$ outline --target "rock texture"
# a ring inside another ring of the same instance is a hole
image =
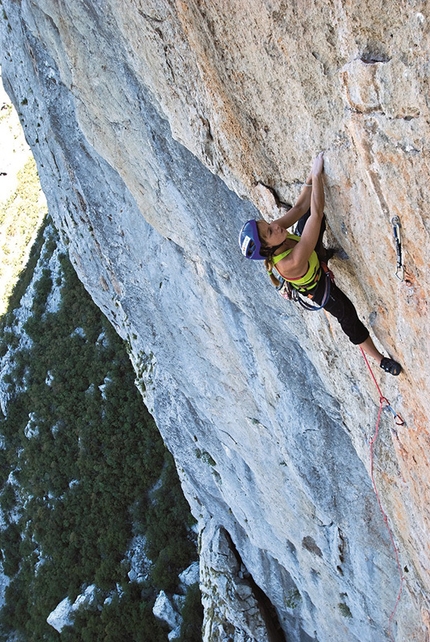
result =
[[[364,642],[427,640],[430,621],[429,476],[429,331],[427,293],[429,285],[429,124],[428,87],[429,13],[425,2],[324,2],[164,0],[99,1],[2,0],[2,79],[18,110],[36,160],[49,207],[83,283],[129,345],[139,384],[176,463],[201,532],[201,579],[205,605],[205,639]],[[331,262],[340,286],[347,289],[381,349],[401,360],[405,371],[398,379],[374,370],[383,393],[408,424],[395,429],[390,413],[383,413],[375,450],[375,480],[397,544],[405,586],[394,616],[401,572],[371,484],[369,439],[376,424],[378,394],[360,354],[324,313],[308,314],[276,296],[260,266],[244,261],[237,247],[237,229],[250,216],[275,217],[277,208],[272,189],[285,201],[294,201],[315,152],[326,149],[327,241],[345,251]],[[406,275],[402,282],[395,277],[396,255],[390,218],[401,217]],[[229,573],[221,561],[232,555],[237,561]],[[242,566],[253,595],[238,580]]]

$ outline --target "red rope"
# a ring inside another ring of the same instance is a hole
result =
[[[384,522],[388,531],[392,546],[394,550],[397,565],[400,577],[400,584],[399,589],[394,607],[389,619],[388,628],[388,634],[390,639],[394,641],[391,631],[392,621],[395,615],[401,596],[405,579],[403,575],[400,561],[399,552],[394,539],[393,533],[389,524],[387,515],[384,510],[374,476],[374,446],[378,436],[381,416],[384,405],[392,411],[397,425],[403,425],[404,422],[401,416],[394,412],[387,399],[383,395],[365,354],[361,346],[359,346],[366,364],[377,389],[379,396],[379,406],[376,424],[373,436],[369,439],[370,449],[370,474],[372,483],[379,507]],[[402,423],[398,423],[397,419]]]

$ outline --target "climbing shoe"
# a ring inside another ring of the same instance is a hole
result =
[[[337,249],[335,248],[325,248],[322,246],[323,247],[319,248],[317,253],[320,260],[326,263],[337,253]]]
[[[402,370],[402,368],[400,364],[394,360],[393,359],[384,357],[381,361],[380,366],[383,370],[395,376],[398,376]]]

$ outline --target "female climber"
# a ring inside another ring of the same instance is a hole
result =
[[[385,357],[379,352],[370,337],[367,329],[359,319],[355,307],[349,299],[334,283],[324,262],[330,257],[330,250],[325,250],[322,244],[322,235],[325,229],[323,208],[325,200],[322,176],[324,168],[324,157],[322,151],[313,162],[311,171],[294,206],[278,219],[270,223],[263,220],[250,220],[245,223],[239,234],[239,242],[243,255],[250,259],[264,260],[267,271],[274,285],[279,287],[281,283],[272,272],[274,268],[293,291],[311,299],[313,304],[323,308],[337,319],[345,333],[353,344],[360,346],[364,351],[378,362],[383,370],[395,376],[399,375],[402,369],[401,365],[393,359]],[[299,235],[291,234],[286,230],[298,222]]]

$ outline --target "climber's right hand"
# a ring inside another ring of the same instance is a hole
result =
[[[321,175],[323,173],[324,169],[324,152],[320,152],[314,160],[312,166],[312,175],[317,176]]]

